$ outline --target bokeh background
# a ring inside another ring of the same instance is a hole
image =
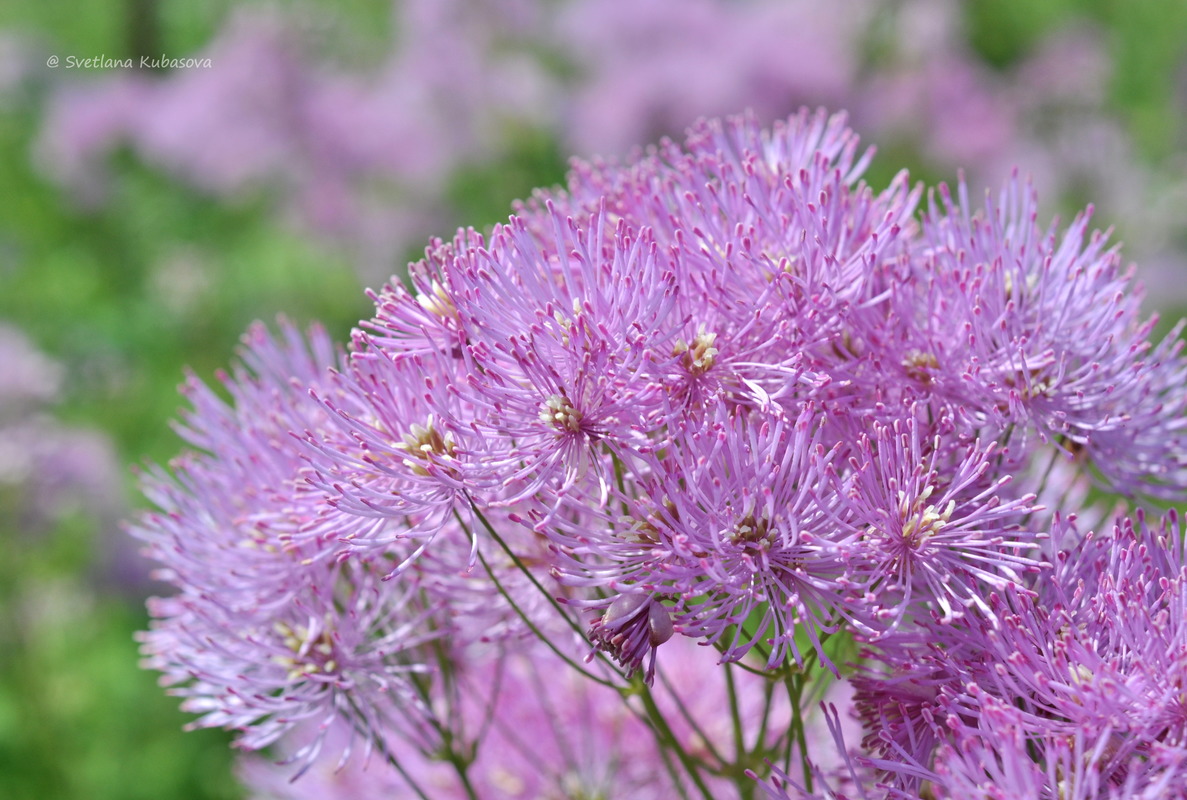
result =
[[[976,194],[1000,185],[1015,167],[1032,177],[1049,214],[1067,218],[1091,201],[1099,227],[1112,227],[1149,289],[1148,308],[1175,320],[1187,304],[1187,3],[1182,0],[437,0],[196,3],[179,0],[57,0],[0,5],[0,797],[11,799],[241,798],[227,737],[213,730],[182,734],[186,718],[138,665],[134,633],[146,624],[143,602],[154,584],[119,522],[145,503],[135,493],[134,465],[168,460],[180,446],[169,426],[181,403],[175,391],[187,367],[206,379],[231,360],[239,335],[253,319],[322,320],[341,341],[370,307],[363,291],[399,273],[432,236],[497,222],[534,186],[560,183],[568,155],[618,157],[663,135],[678,135],[694,118],[751,109],[767,122],[807,104],[849,110],[852,125],[879,150],[869,179],[882,185],[902,166],[924,181],[953,181],[962,169]]]

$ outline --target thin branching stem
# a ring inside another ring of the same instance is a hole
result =
[[[351,723],[356,732],[367,739],[370,744],[381,754],[386,762],[398,772],[407,784],[421,800],[433,800],[422,787],[412,778],[392,752],[388,748],[382,737],[362,728],[357,719]],[[355,715],[362,719],[362,712],[353,696],[348,695],[347,701]]]
[[[675,735],[655,701],[650,689],[645,683],[637,679],[638,696],[642,699],[648,718],[655,726],[661,749],[666,746],[680,761],[689,777],[707,800],[714,800],[714,796],[705,783],[700,773],[700,765],[685,750]]]
[[[490,523],[472,498],[467,498],[473,513],[491,537],[532,584],[564,619],[569,626],[579,635],[584,636],[584,632],[578,624],[574,622],[567,610],[539,580],[533,571],[529,569],[522,559],[506,542]],[[461,522],[460,516],[455,508],[454,515]]]
[[[749,767],[750,755],[746,745],[738,693],[731,664],[727,662],[724,666],[725,670],[725,676],[732,726],[735,752],[733,766],[733,777],[738,786],[741,800],[746,800],[753,796],[755,783],[746,776],[745,771]],[[761,738],[755,745],[761,747]]]
[[[609,688],[618,689],[616,684],[592,673],[561,650],[547,637],[512,598],[496,575],[494,570],[481,552],[478,552],[478,559],[488,574],[498,591],[507,601],[532,633],[556,655],[568,665],[585,677]]]
[[[468,498],[471,508],[479,521],[516,567],[532,584],[580,638],[587,639],[586,632],[573,619],[569,612],[539,580],[534,573],[494,528],[482,513],[472,498]],[[628,676],[620,670],[599,650],[595,650],[593,655],[616,676],[625,680]],[[466,527],[456,509],[454,514],[459,523]],[[599,679],[603,684],[618,687],[614,684]],[[533,626],[533,633],[537,633]]]
[[[661,669],[657,673],[661,682],[668,691],[680,714],[688,724],[694,733],[703,741],[708,752],[717,763],[724,766],[728,763],[714,746],[711,739],[688,709],[673,683]]]

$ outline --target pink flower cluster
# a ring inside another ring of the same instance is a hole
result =
[[[371,762],[376,787],[400,784],[423,796],[723,796],[775,771],[766,791],[879,795],[1109,797],[1177,784],[1187,763],[1180,698],[1187,662],[1181,633],[1183,564],[1177,529],[1121,520],[1113,535],[1081,535],[1072,520],[1088,484],[1129,495],[1181,497],[1187,485],[1185,363],[1175,336],[1154,345],[1130,272],[1084,213],[1065,230],[1038,227],[1035,194],[1015,177],[982,211],[942,187],[923,198],[904,173],[877,193],[860,178],[869,158],[842,117],[804,111],[764,132],[751,116],[697,124],[682,145],[667,140],[626,164],[577,163],[565,190],[539,193],[487,237],[468,229],[430,246],[409,277],[373,295],[377,310],[339,354],[320,332],[249,333],[242,367],[221,379],[231,400],[193,380],[187,390],[194,408],[179,430],[195,450],[145,479],[157,510],[134,527],[179,593],[156,601],[143,649],[202,725],[235,728],[247,750],[283,741],[286,758],[352,797]],[[852,709],[865,734],[860,751],[846,744],[839,712],[824,715],[830,737],[807,718],[820,693],[859,658]],[[687,639],[708,647],[716,666],[687,653]]]

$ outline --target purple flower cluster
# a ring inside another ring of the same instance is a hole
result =
[[[340,750],[374,752],[413,789],[424,758],[451,772],[451,796],[518,796],[508,786],[577,797],[609,790],[600,776],[619,755],[558,753],[496,776],[480,748],[513,749],[519,714],[560,724],[650,732],[649,748],[630,745],[612,792],[648,796],[631,776],[639,758],[673,791],[722,797],[714,780],[744,784],[799,757],[807,784],[818,778],[886,796],[1115,797],[1179,785],[1185,756],[1182,546],[1176,525],[1119,520],[1112,534],[1080,534],[1074,520],[1087,487],[1175,498],[1187,487],[1183,362],[1176,336],[1152,345],[1129,269],[1083,214],[1065,230],[1038,227],[1035,193],[1016,177],[980,211],[942,186],[927,197],[902,174],[878,192],[860,178],[869,158],[841,117],[804,111],[764,132],[751,116],[697,124],[682,145],[667,140],[627,164],[577,163],[564,190],[539,193],[487,236],[463,229],[451,242],[434,241],[408,278],[373,295],[377,313],[356,330],[348,354],[336,353],[323,334],[250,332],[242,367],[222,379],[231,400],[193,380],[182,434],[196,450],[145,480],[158,509],[134,528],[179,594],[154,603],[144,651],[205,725],[236,728],[246,749],[299,740],[284,751],[306,769]],[[863,649],[852,706],[866,733],[862,751],[847,752],[838,713],[825,716],[841,748],[840,771],[821,769],[830,748],[807,742],[805,719],[813,691],[844,670],[854,639]],[[688,639],[711,648],[726,684],[716,736],[688,710],[676,678]],[[625,716],[592,721],[582,707],[595,684],[620,693]],[[554,669],[583,675],[590,688],[577,692],[522,672]]]
[[[884,639],[857,684],[856,702],[867,722],[866,745],[881,755],[895,793],[912,796],[928,781],[937,797],[1168,797],[1181,790],[1187,750],[1184,704],[1184,569],[1182,536],[1173,512],[1161,526],[1151,527],[1142,515],[1120,521],[1109,533],[1081,535],[1073,523],[1058,522],[1052,532],[1052,570],[1040,580],[1011,586],[990,596],[988,606],[969,615],[960,625],[948,625],[937,619],[919,621],[918,630]]]

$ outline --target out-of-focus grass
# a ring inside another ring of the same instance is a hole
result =
[[[242,330],[255,318],[270,320],[281,312],[298,321],[321,319],[341,338],[367,307],[350,266],[268,221],[258,209],[223,210],[213,201],[182,190],[142,170],[129,168],[118,182],[115,198],[93,214],[52,206],[50,188],[36,184],[31,175],[0,174],[6,186],[25,184],[29,193],[42,196],[19,221],[15,264],[9,265],[0,302],[0,315],[21,326],[68,369],[67,393],[59,413],[70,421],[103,425],[130,458],[166,459],[178,441],[161,423],[179,407],[175,388],[185,363],[205,377],[225,363]]]
[[[51,798],[88,798],[108,800],[171,798],[229,799],[241,795],[231,773],[227,735],[213,730],[183,736],[176,700],[165,695],[152,674],[136,669],[132,634],[146,623],[142,609],[123,595],[104,592],[88,579],[100,558],[95,521],[82,513],[65,518],[51,533],[5,530],[0,537],[0,716],[0,795],[9,800],[45,800]],[[0,497],[0,508],[18,498]]]

